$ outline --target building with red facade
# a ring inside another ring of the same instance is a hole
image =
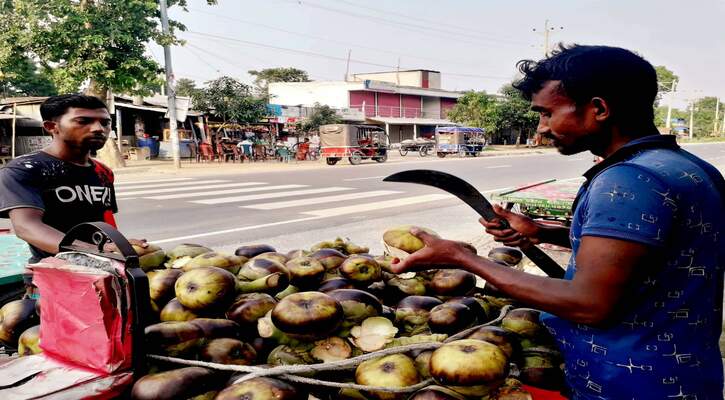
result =
[[[436,126],[457,125],[447,119],[447,113],[456,103],[457,99],[464,94],[459,92],[440,89],[440,73],[436,71],[422,70],[409,70],[360,74],[350,75],[346,81],[325,81],[282,83],[273,83],[269,84],[270,103],[286,106],[312,106],[317,103],[335,108],[346,121],[355,122],[363,122],[383,126],[388,133],[391,144],[398,143],[403,140],[421,137],[431,137]]]

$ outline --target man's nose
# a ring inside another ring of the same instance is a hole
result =
[[[105,133],[107,129],[108,127],[109,129],[110,125],[105,125],[100,121],[94,121],[91,126],[91,131],[95,133],[101,132]]]

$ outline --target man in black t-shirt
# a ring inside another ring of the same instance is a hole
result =
[[[76,94],[49,97],[40,107],[44,129],[53,136],[51,144],[42,150],[16,158],[0,171],[0,218],[10,218],[16,235],[28,243],[32,253],[31,263],[57,253],[61,239],[69,229],[80,223],[102,221],[116,226],[113,214],[117,212],[113,183],[113,173],[108,167],[90,158],[91,153],[103,147],[110,133],[111,118],[106,106],[101,100],[95,97]],[[129,240],[133,244],[146,247],[145,240]]]

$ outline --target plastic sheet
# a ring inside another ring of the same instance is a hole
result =
[[[47,258],[31,266],[34,273],[33,282],[40,290],[41,323],[40,346],[47,355],[76,365],[103,373],[109,373],[131,367],[131,310],[129,306],[127,285],[122,262],[78,253],[65,253],[52,258]]]

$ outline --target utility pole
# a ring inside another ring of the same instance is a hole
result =
[[[669,134],[671,127],[671,122],[672,106],[673,98],[676,87],[676,85],[677,81],[673,79],[670,91],[670,98],[668,102],[668,107],[666,124],[666,128]]]
[[[548,58],[550,47],[550,38],[551,34],[558,28],[549,26],[549,21],[550,20],[546,19],[543,31],[538,33],[543,34],[544,40],[544,56]],[[537,32],[537,28],[533,28],[533,32]],[[564,28],[560,26],[558,29],[563,30]]]
[[[719,106],[720,103],[719,98],[716,98],[716,104],[714,120],[713,132],[713,136],[716,136],[718,132]]]
[[[689,129],[689,139],[691,140],[693,139],[694,119],[694,114],[695,102],[696,101],[692,100],[690,107]]]
[[[176,102],[175,89],[173,83],[173,74],[171,58],[171,50],[169,44],[164,44],[165,73],[166,79],[165,83],[168,101],[167,102],[168,107],[169,125],[171,140],[172,153],[175,169],[181,169],[179,142],[176,113]],[[160,0],[160,12],[162,31],[164,35],[170,35],[167,11],[167,7],[166,0]]]
[[[348,81],[349,77],[350,59],[351,55],[351,49],[349,49],[348,52],[346,66],[346,71],[344,80],[347,81]]]
[[[720,135],[725,134],[725,112],[723,112],[723,118],[722,123],[720,127]]]

